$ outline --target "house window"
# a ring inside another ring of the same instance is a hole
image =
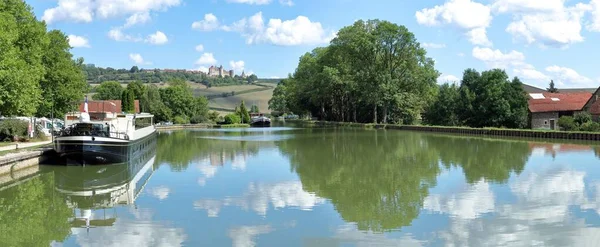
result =
[[[544,122],[544,125],[547,125],[548,123],[548,121],[546,119]]]

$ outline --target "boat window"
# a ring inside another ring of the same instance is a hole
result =
[[[147,127],[152,125],[152,119],[148,117],[144,118],[136,118],[135,121],[135,129],[138,129]]]

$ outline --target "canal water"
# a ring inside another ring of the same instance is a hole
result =
[[[507,140],[401,131],[273,127],[257,129],[200,130],[160,132],[157,146],[129,164],[121,165],[76,167],[45,165],[34,173],[0,187],[0,246],[355,246],[597,246],[600,242],[600,146],[520,140]]]

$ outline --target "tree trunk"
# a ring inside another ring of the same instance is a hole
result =
[[[388,112],[388,108],[387,103],[385,106],[384,104],[383,113],[383,118],[382,123],[387,124]]]
[[[357,122],[357,113],[356,104],[353,109],[353,122],[357,123],[355,122]]]
[[[325,107],[323,101],[321,104],[321,119],[324,121],[326,121],[325,116]]]
[[[377,124],[378,123],[377,120],[378,115],[377,110],[377,106],[375,103],[373,111],[374,115],[373,123]]]

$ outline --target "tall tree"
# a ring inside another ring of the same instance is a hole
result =
[[[96,100],[118,100],[122,98],[122,94],[124,90],[120,83],[115,81],[107,81],[102,83],[98,86],[95,89],[96,94],[92,97]]]
[[[161,98],[160,92],[158,87],[154,85],[148,85],[147,87],[146,100],[139,103],[145,105],[141,107],[146,111],[153,114],[157,121],[170,121],[172,118],[172,110],[167,107],[163,102]]]
[[[45,72],[42,61],[44,50],[47,46],[48,40],[46,36],[46,27],[44,23],[37,20],[33,12],[31,7],[21,0],[5,0],[0,2],[0,47],[0,114],[5,116],[16,115],[34,115],[41,100],[41,91],[39,83],[43,78]]]
[[[131,73],[135,73],[139,72],[139,70],[138,66],[132,66],[130,70],[128,71]]]
[[[547,88],[547,91],[551,93],[559,93],[559,91],[556,87],[555,89],[555,84],[552,79],[549,84],[549,88]]]
[[[52,109],[54,109],[53,115],[58,117],[62,116],[67,112],[76,109],[77,105],[75,102],[79,102],[88,88],[82,68],[83,66],[83,59],[78,59],[74,61],[70,52],[70,47],[67,36],[59,30],[51,30],[47,35],[49,42],[46,48],[42,61],[46,69],[44,78],[40,81],[40,85],[43,90],[42,95],[43,99],[37,110],[37,116],[43,116],[50,117],[52,114]]]
[[[250,123],[251,119],[248,111],[245,105],[245,103],[242,99],[239,109],[242,121],[242,123]]]

